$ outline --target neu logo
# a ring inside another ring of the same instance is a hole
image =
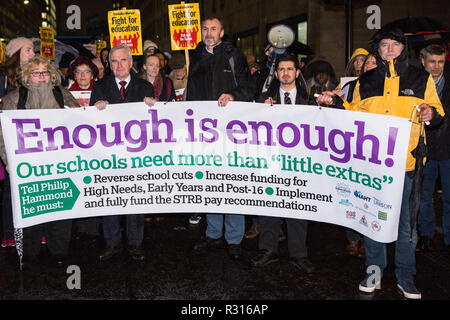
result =
[[[371,201],[371,198],[363,195],[360,191],[357,191],[355,190],[354,194],[356,197],[366,201],[369,202]]]

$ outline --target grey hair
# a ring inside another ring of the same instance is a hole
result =
[[[50,61],[40,56],[35,56],[28,61],[21,69],[21,81],[24,86],[29,86],[31,82],[31,72],[41,64],[45,66],[50,73],[51,83],[55,86],[61,85],[61,79],[60,75],[58,71],[50,62]]]
[[[111,59],[112,53],[118,50],[122,49],[126,50],[131,60],[132,58],[132,54],[130,48],[128,46],[121,44],[116,46],[115,46],[110,50],[109,55],[109,61],[111,61]]]
[[[431,44],[421,50],[420,55],[421,53],[421,58],[423,58],[425,59],[428,54],[433,55],[440,55],[447,54],[446,48],[440,45],[436,44]]]

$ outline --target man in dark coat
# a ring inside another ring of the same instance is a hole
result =
[[[306,104],[307,100],[307,92],[305,83],[298,80],[302,78],[298,58],[294,55],[290,53],[279,56],[275,65],[275,74],[276,80],[274,80],[275,85],[271,86],[268,91],[262,94],[257,101],[272,104],[290,105],[295,104]],[[288,248],[290,259],[290,263],[303,273],[310,273],[315,269],[307,257],[306,239],[307,233],[307,220],[295,219],[286,219],[287,230]],[[280,224],[280,219],[276,217],[261,216],[260,221],[261,231],[259,237],[259,252],[251,261],[252,266],[257,267],[263,267],[271,263],[278,261],[278,248]]]
[[[289,53],[282,54],[284,55],[279,56],[275,66],[275,76],[274,83],[266,92],[261,94],[256,100],[256,102],[279,104],[285,104],[284,95],[282,96],[286,90],[290,91],[295,89],[295,94],[289,97],[293,105],[294,104],[307,105],[307,89],[301,73],[297,57],[293,54]],[[283,68],[279,70],[281,61]],[[273,101],[266,101],[271,98]]]
[[[418,221],[419,232],[421,237],[417,247],[424,251],[428,250],[432,239],[435,233],[436,221],[436,216],[434,211],[433,198],[437,177],[440,176],[442,191],[442,206],[443,210],[442,223],[443,227],[444,243],[448,250],[450,247],[450,145],[448,141],[450,134],[450,125],[448,116],[450,113],[450,72],[445,72],[444,69],[446,54],[446,50],[442,46],[435,44],[431,44],[424,49],[423,56],[421,60],[423,66],[426,71],[430,73],[435,83],[437,92],[443,106],[445,113],[444,121],[438,126],[426,126],[426,135],[429,152],[424,172]]]
[[[224,34],[223,26],[220,20],[209,16],[202,21],[202,41],[198,44],[191,61],[189,72],[186,96],[188,101],[199,101],[217,100],[219,106],[225,107],[229,101],[253,101],[254,90],[245,58],[240,52],[227,41],[223,40]],[[206,236],[194,246],[194,250],[199,251],[221,245],[223,233],[228,246],[228,251],[232,259],[238,259],[241,254],[240,244],[243,238],[245,230],[245,216],[236,214],[206,214],[207,223]],[[222,231],[225,219],[225,232]]]
[[[133,63],[132,55],[130,50],[127,46],[119,45],[111,49],[109,56],[110,66],[112,72],[94,84],[91,95],[90,101],[90,105],[94,105],[99,109],[105,109],[108,104],[139,102],[144,101],[147,105],[151,106],[155,103],[153,86],[148,81],[141,79],[131,70]],[[122,242],[120,221],[122,217],[119,215],[103,216],[103,230],[106,243],[106,249],[99,255],[99,260],[104,261],[108,260],[122,251]],[[128,249],[133,259],[140,261],[145,260],[145,255],[142,246],[144,231],[144,215],[140,214],[126,215]]]
[[[252,101],[254,91],[245,57],[231,43],[226,40],[222,41],[224,34],[224,30],[221,22],[216,18],[206,18],[202,24],[202,37],[203,41],[199,43],[193,55],[189,69],[189,73],[187,89],[187,100],[192,101],[218,100],[220,106],[225,106],[228,101]]]

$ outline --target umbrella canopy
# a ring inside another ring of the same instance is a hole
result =
[[[69,53],[73,54],[75,58],[79,56],[80,54],[78,50],[73,47],[69,45],[67,45],[60,41],[55,39],[55,63],[57,67],[64,53]],[[31,41],[33,41],[34,51],[39,53],[40,49],[40,38],[36,38]]]
[[[448,32],[440,23],[433,19],[428,17],[408,17],[393,21],[383,26],[382,29],[386,28],[391,29],[398,28],[404,32],[405,36],[409,36],[423,34],[439,33]]]
[[[313,49],[307,45],[299,41],[294,41],[290,46],[286,48],[287,53],[288,52],[291,52],[296,54],[309,55],[313,55],[314,53]]]
[[[419,53],[421,49],[432,43],[442,44],[443,40],[450,37],[450,31],[445,28],[440,22],[428,17],[407,17],[401,19],[395,20],[384,25],[381,29],[399,29],[403,32],[407,39],[408,44],[409,58],[411,59],[419,59]],[[420,61],[416,60],[416,62],[420,67]],[[413,64],[414,60],[412,60]]]

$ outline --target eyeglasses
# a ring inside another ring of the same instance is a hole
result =
[[[90,70],[87,70],[83,71],[76,71],[75,74],[76,75],[78,76],[83,74],[84,75],[86,76],[92,73]]]
[[[44,71],[40,72],[36,71],[37,72],[31,72],[31,75],[34,77],[42,77],[40,76],[46,77],[50,76],[50,72],[48,71]]]

